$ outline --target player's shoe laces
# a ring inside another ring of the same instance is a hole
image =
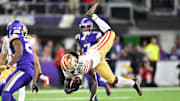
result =
[[[142,96],[142,90],[140,86],[139,81],[137,79],[133,79],[134,82],[135,80],[135,83],[133,87],[134,87],[134,88],[137,92],[139,96]]]
[[[99,4],[97,1],[87,12],[86,15],[87,16],[91,18],[94,13],[96,9]]]
[[[106,89],[106,93],[109,97],[111,93],[111,86],[110,88],[109,84],[107,84]]]

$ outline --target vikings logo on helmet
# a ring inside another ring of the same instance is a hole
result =
[[[83,18],[80,23],[79,25],[80,29],[81,32],[86,35],[89,35],[93,28],[93,21],[92,23],[91,19],[85,18]]]
[[[75,69],[77,65],[77,58],[74,56],[70,54],[65,54],[62,58],[61,63],[61,67],[65,72],[69,72],[73,74],[75,71]]]

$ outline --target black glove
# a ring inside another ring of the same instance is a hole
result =
[[[39,89],[38,84],[33,84],[32,87],[32,93],[35,91],[37,94],[39,91]]]

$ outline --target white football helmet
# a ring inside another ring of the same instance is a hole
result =
[[[77,60],[77,58],[71,54],[66,54],[62,57],[61,64],[61,68],[66,72],[68,72],[72,74],[76,74],[77,72],[78,65]]]

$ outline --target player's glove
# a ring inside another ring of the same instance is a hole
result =
[[[94,13],[99,4],[97,1],[94,5],[93,3],[93,6],[86,12],[86,16],[90,18],[92,18],[92,16]]]
[[[38,84],[33,84],[32,87],[32,92],[33,94],[35,90],[36,94],[40,91],[39,90]]]
[[[40,72],[39,77],[42,81],[43,80],[46,86],[49,86],[50,81],[49,80],[48,76],[45,75],[41,73]]]

